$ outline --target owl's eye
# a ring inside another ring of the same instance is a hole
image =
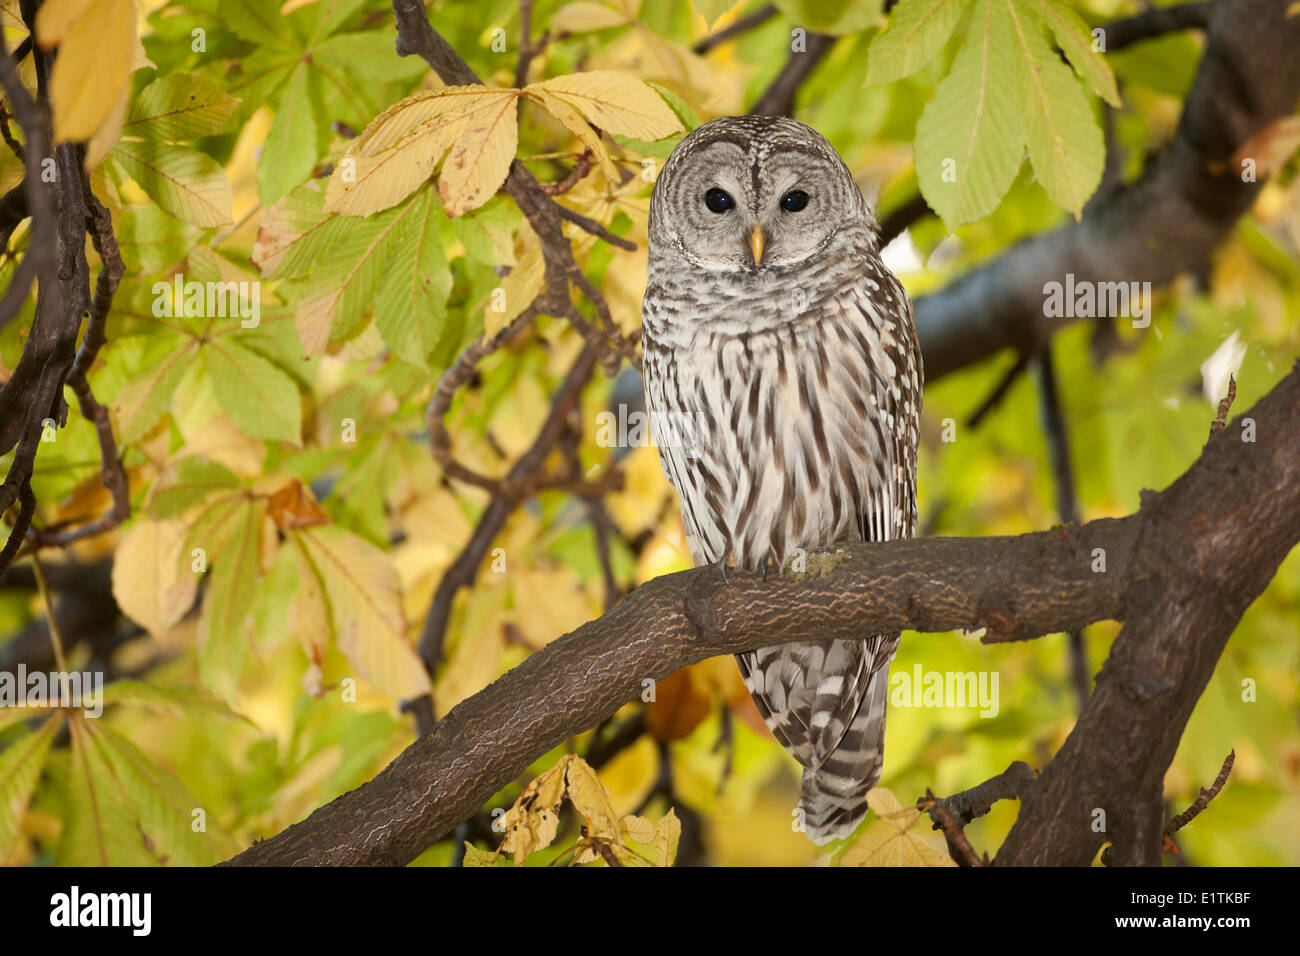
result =
[[[788,212],[796,212],[805,208],[807,204],[809,197],[807,193],[801,190],[792,190],[784,195],[780,201],[781,208]]]
[[[707,191],[704,198],[707,208],[714,213],[723,213],[731,209],[736,205],[733,197],[723,189],[715,187]]]

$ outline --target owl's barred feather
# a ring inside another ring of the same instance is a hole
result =
[[[708,123],[682,141],[659,177],[651,204],[649,279],[643,309],[645,394],[652,419],[676,421],[695,441],[660,444],[661,464],[680,497],[686,538],[697,565],[730,560],[750,570],[841,541],[882,540],[910,536],[916,525],[915,481],[922,371],[909,303],[900,283],[882,266],[871,214],[843,162],[821,135],[795,121],[768,117],[732,117]],[[900,637],[895,632],[855,640],[809,639],[736,655],[747,686],[775,738],[805,767],[801,799],[806,834],[819,844],[850,833],[865,815],[865,795],[881,772],[889,665]],[[714,187],[738,193],[732,220],[703,206],[701,196]],[[771,234],[760,262],[745,259],[744,236],[756,226]],[[778,196],[795,188],[808,192],[810,211],[778,212]]]

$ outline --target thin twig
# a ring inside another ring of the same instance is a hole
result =
[[[1187,810],[1170,820],[1163,831],[1166,836],[1171,836],[1189,823],[1208,807],[1209,803],[1218,795],[1226,783],[1235,762],[1235,749],[1230,751],[1223,763],[1219,772],[1210,788],[1201,788],[1198,798],[1189,806]]]
[[[1028,367],[1032,354],[1026,351],[1019,354],[1015,363],[1011,366],[986,398],[968,418],[966,424],[968,428],[976,428],[988,413],[995,409],[1002,402],[1012,385]]]
[[[33,569],[39,593],[46,608],[50,640],[57,668],[61,672],[67,672],[67,665],[64,652],[64,644],[57,623],[55,611],[55,604],[52,594],[45,577],[41,561],[38,556],[32,555]]]
[[[934,806],[928,808],[936,830],[943,825],[935,810],[940,807],[947,810],[958,825],[964,827],[973,820],[988,813],[996,801],[1004,799],[1021,799],[1034,786],[1035,778],[1033,770],[1024,761],[1015,761],[1003,772],[977,786],[945,798],[934,798]]]
[[[753,30],[777,14],[776,6],[769,4],[753,12],[741,17],[723,29],[700,40],[693,45],[692,51],[698,55],[705,55],[711,50],[743,33]]]
[[[1133,16],[1113,21],[1103,26],[1107,53],[1124,49],[1137,43],[1170,33],[1188,29],[1203,29],[1207,27],[1214,4],[1213,0],[1206,0],[1170,7],[1153,7]]]
[[[1235,377],[1230,374],[1227,393],[1218,406],[1216,417],[1210,427],[1210,434],[1211,438],[1225,428],[1230,408],[1236,397],[1236,386]]]
[[[567,221],[572,223],[587,232],[611,244],[628,251],[636,251],[637,247],[635,242],[616,235],[610,232],[605,226],[562,205],[557,205],[560,216]]]
[[[902,205],[891,211],[880,224],[879,232],[882,249],[908,228],[925,216],[931,214],[930,207],[921,195],[917,194]]]
[[[1046,435],[1056,495],[1057,509],[1061,522],[1075,526],[1081,521],[1075,485],[1067,429],[1050,343],[1041,348],[1034,359],[1038,373],[1039,397],[1044,431]],[[1085,706],[1090,695],[1090,684],[1083,628],[1069,631],[1069,666],[1079,711]]]
[[[931,790],[927,788],[925,798],[917,802],[918,811],[931,813],[932,817],[937,819],[944,832],[950,855],[959,866],[980,867],[986,865],[975,852],[964,832],[963,826],[959,825],[948,808],[937,799]]]

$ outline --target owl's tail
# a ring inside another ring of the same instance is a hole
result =
[[[869,684],[856,714],[837,747],[815,768],[806,768],[803,774],[800,799],[806,836],[819,845],[848,836],[861,822],[867,812],[866,793],[878,782],[882,769],[889,675],[889,667],[886,663],[869,676]]]

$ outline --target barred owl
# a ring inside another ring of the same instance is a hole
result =
[[[917,520],[915,480],[923,372],[909,301],[898,280],[883,267],[873,215],[839,154],[818,132],[803,124],[780,117],[741,116],[718,119],[693,131],[676,148],[656,181],[650,209],[648,283],[643,305],[644,367],[647,406],[665,474],[678,493],[686,537],[694,562],[765,570],[796,553],[847,541],[877,541],[912,536]],[[803,767],[800,802],[805,833],[818,844],[850,834],[866,814],[865,795],[881,774],[889,665],[898,647],[899,633],[830,640],[809,632],[805,640],[736,655],[744,681],[773,735]]]

